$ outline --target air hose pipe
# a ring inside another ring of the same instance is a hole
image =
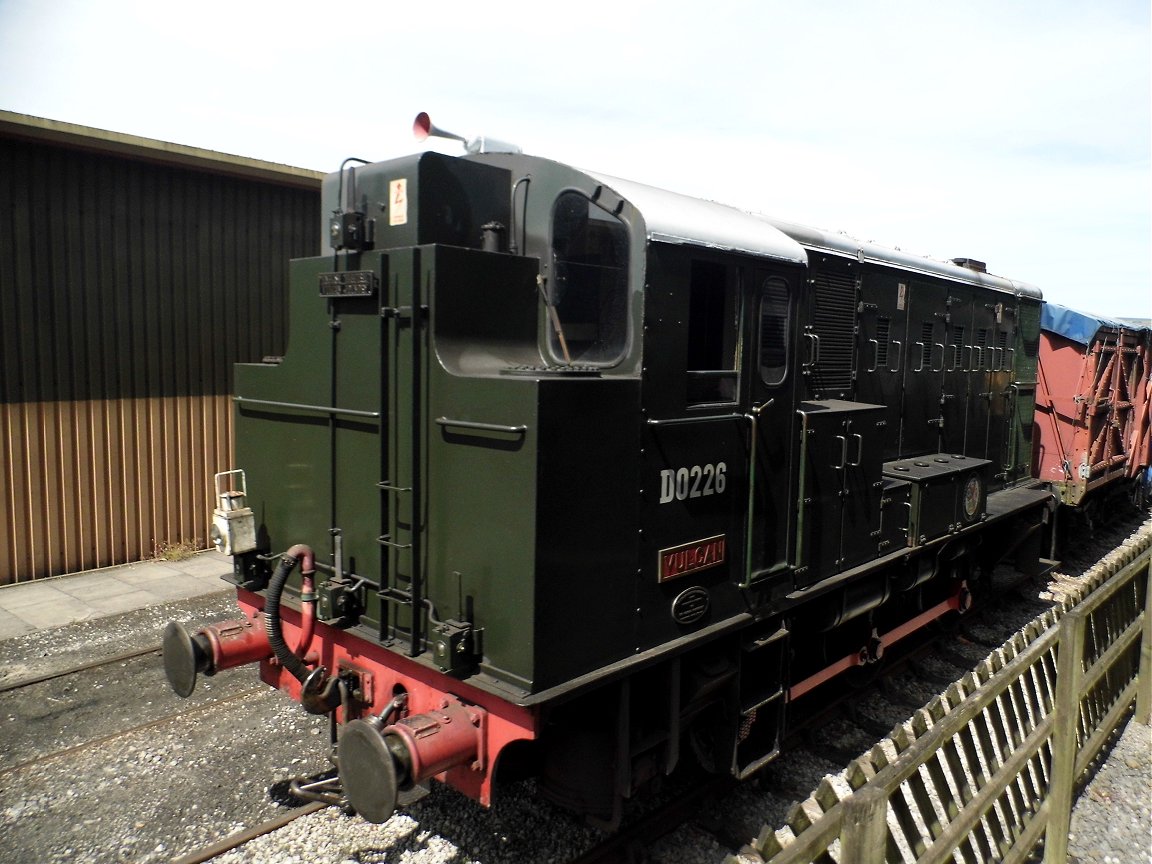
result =
[[[310,583],[315,571],[314,554],[309,546],[297,543],[285,552],[271,578],[266,592],[264,614],[265,626],[270,646],[282,666],[299,681],[303,683],[310,673],[306,665],[286,643],[283,637],[280,613],[280,603],[283,590],[289,576],[299,561],[302,575]]]

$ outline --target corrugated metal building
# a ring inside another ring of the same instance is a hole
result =
[[[207,546],[213,473],[230,467],[232,447],[231,364],[283,353],[286,329],[287,262],[291,258],[317,254],[320,244],[319,173],[0,111],[0,499],[5,519],[0,527],[0,585],[149,558],[166,545],[191,541]]]

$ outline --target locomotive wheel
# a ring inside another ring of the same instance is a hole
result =
[[[374,726],[364,720],[354,720],[345,725],[338,742],[337,753],[340,780],[348,803],[367,821],[379,824],[387,821],[395,812],[399,791],[399,783],[395,760],[383,737]]]

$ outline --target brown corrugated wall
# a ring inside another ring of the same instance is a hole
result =
[[[231,365],[284,352],[288,259],[317,253],[319,246],[319,188],[308,189],[31,141],[0,138],[0,498],[5,519],[0,527],[0,585],[149,558],[163,545],[190,541],[206,547],[213,473],[232,467]]]

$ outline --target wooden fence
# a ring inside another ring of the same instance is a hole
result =
[[[1130,540],[1085,575],[1079,594],[1033,621],[980,666],[951,687],[837,777],[826,778],[813,795],[793,809],[783,830],[766,829],[740,857],[775,864],[917,862],[1026,862],[1042,841],[1046,864],[1065,861],[1072,804],[1094,761],[1135,704],[1135,719],[1147,725],[1152,701],[1152,613],[1148,563],[1152,560],[1152,525],[1150,521]]]

